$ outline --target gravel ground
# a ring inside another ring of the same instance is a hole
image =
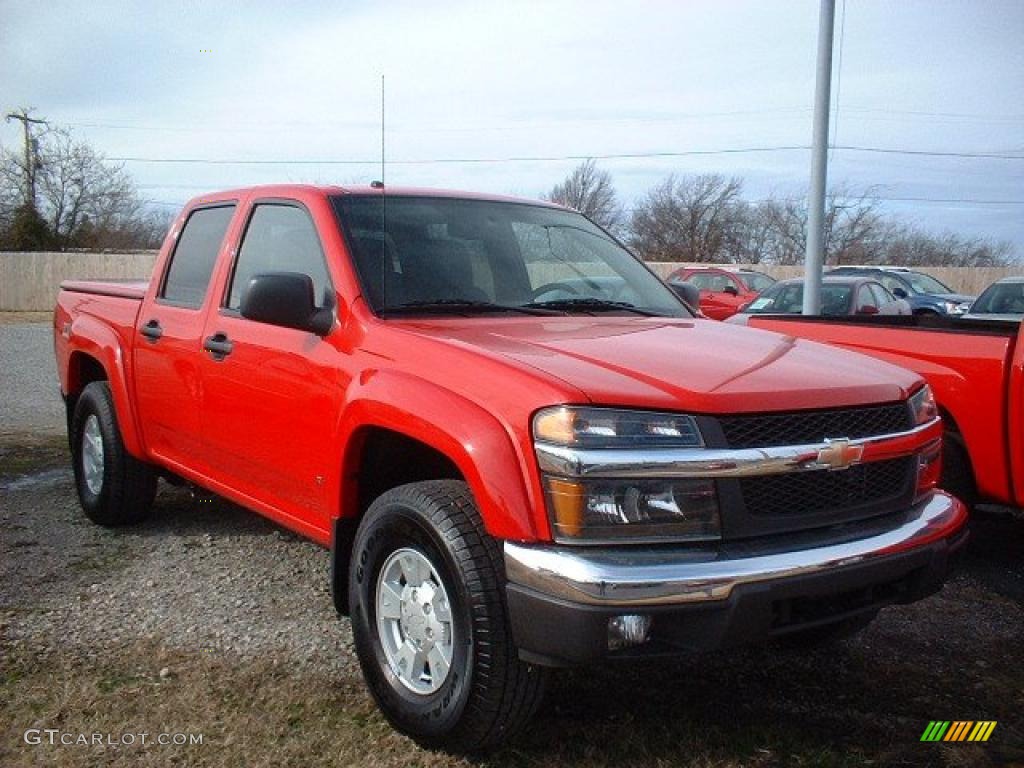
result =
[[[228,502],[163,485],[154,513],[145,525],[114,532],[91,524],[76,505],[71,470],[56,467],[0,484],[5,497],[0,523],[4,532],[0,560],[0,612],[32,608],[7,626],[8,639],[16,643],[52,637],[68,652],[80,653],[96,647],[138,640],[157,640],[172,647],[253,657],[285,652],[290,663],[336,674],[352,662],[348,625],[338,621],[328,591],[326,551]]]
[[[870,628],[855,638],[825,650],[800,652],[757,648],[697,656],[673,662],[564,673],[555,678],[536,729],[488,765],[832,765],[1024,765],[1024,648],[1019,640],[1024,634],[1024,523],[1013,515],[988,513],[975,519],[975,535],[965,567],[940,594],[914,605],[886,609]],[[204,658],[222,665],[214,677],[230,676],[267,662],[287,672],[294,685],[320,690],[338,680],[349,693],[329,707],[359,707],[359,729],[369,726],[376,740],[389,733],[360,689],[348,623],[335,617],[327,587],[327,552],[223,500],[200,497],[163,485],[151,520],[118,532],[90,525],[78,508],[63,444],[58,438],[5,440],[0,460],[0,650],[14,658],[54,654],[73,669],[98,668],[133,644]],[[916,740],[930,719],[991,719],[1000,721],[992,744],[924,747]],[[461,761],[437,758],[390,734],[385,764],[464,765]],[[357,753],[344,764],[373,764],[358,757],[358,745],[370,736],[350,733]],[[64,701],[56,705],[70,721],[85,715]]]
[[[0,400],[0,434],[22,431],[54,434],[64,432],[64,408],[60,396],[53,349],[50,322],[22,323],[0,323],[0,391],[4,395]]]

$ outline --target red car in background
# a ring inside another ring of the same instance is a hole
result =
[[[723,320],[735,314],[740,308],[752,301],[764,290],[777,282],[768,275],[751,270],[738,269],[732,270],[709,267],[707,268],[682,268],[670,274],[666,280],[670,283],[688,283],[700,289],[700,310],[709,318]]]

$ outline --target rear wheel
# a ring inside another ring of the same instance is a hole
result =
[[[387,491],[371,505],[356,534],[350,568],[349,595],[353,633],[360,664],[372,694],[392,726],[427,746],[465,752],[484,750],[503,742],[526,724],[541,700],[544,681],[543,670],[520,661],[510,634],[503,595],[503,569],[498,543],[485,532],[469,490],[461,481],[443,480],[410,484]]]
[[[91,383],[85,387],[77,400],[70,427],[70,440],[75,478],[80,503],[87,517],[94,522],[106,526],[126,525],[142,520],[150,510],[156,493],[157,478],[151,467],[130,455],[124,448],[108,383],[102,381]]]

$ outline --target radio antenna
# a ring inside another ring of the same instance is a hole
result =
[[[386,173],[385,150],[385,99],[384,76],[382,72],[380,89],[381,99],[381,172],[380,177],[382,216],[381,247],[381,294],[382,308],[387,306],[386,294],[387,278],[389,270],[387,246],[387,221],[385,171]]]

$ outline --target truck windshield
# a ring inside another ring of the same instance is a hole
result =
[[[425,314],[604,314],[608,313],[674,317],[692,316],[671,290],[604,231],[579,214],[555,208],[511,202],[436,197],[390,196],[384,201],[380,195],[345,195],[332,198],[366,296],[375,312],[382,315]]]

